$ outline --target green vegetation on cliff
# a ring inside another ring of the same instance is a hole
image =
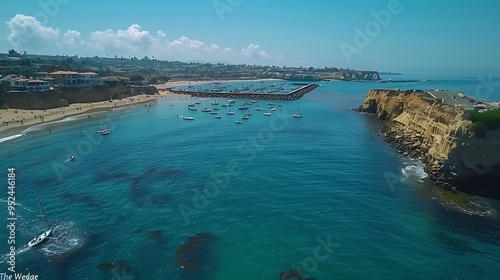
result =
[[[494,130],[500,127],[500,109],[496,109],[498,110],[494,110],[482,112],[473,111],[469,113],[468,117],[472,122],[472,128],[477,138],[482,138],[486,137],[486,130]]]
[[[497,110],[493,110],[484,112],[475,112],[477,111],[470,112],[470,119],[473,123],[474,125],[481,126],[482,123],[487,130],[493,130],[499,128],[500,126],[500,109],[495,109]]]

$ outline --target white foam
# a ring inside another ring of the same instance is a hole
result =
[[[22,131],[23,134],[26,134],[32,132],[40,131],[46,129],[46,127],[51,127],[58,124],[73,121],[75,121],[87,118],[88,114],[83,114],[85,115],[80,115],[68,117],[61,120],[44,123],[32,126]]]
[[[79,115],[68,117],[62,120],[65,121],[72,121],[82,119],[88,118],[88,114],[81,114],[83,115]]]
[[[428,175],[425,171],[425,164],[419,161],[412,159],[408,159],[403,161],[404,166],[401,170],[404,179],[412,179],[420,181],[421,181],[429,176]]]
[[[18,134],[2,138],[0,138],[0,143],[15,139],[21,137],[25,135],[24,133],[22,134]]]

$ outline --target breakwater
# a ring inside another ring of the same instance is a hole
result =
[[[184,89],[176,90],[171,90],[172,93],[190,95],[193,97],[212,98],[222,97],[225,98],[232,98],[251,99],[274,100],[284,100],[288,101],[295,100],[302,98],[305,94],[319,87],[319,84],[309,84],[291,91],[291,92],[284,94],[255,93],[246,93],[224,92],[202,91],[189,91]]]

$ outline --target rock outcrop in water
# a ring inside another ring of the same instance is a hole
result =
[[[379,119],[385,123],[384,139],[402,153],[421,160],[426,164],[426,168],[432,180],[438,185],[450,190],[455,188],[466,193],[500,199],[500,128],[483,131],[479,134],[472,123],[466,117],[467,113],[462,110],[427,97],[422,92],[391,90],[370,90],[363,104],[358,111],[376,114]]]

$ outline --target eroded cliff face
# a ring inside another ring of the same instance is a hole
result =
[[[117,86],[113,87],[105,86],[96,86],[88,88],[57,88],[53,90],[42,93],[20,93],[4,94],[4,103],[6,108],[34,110],[35,109],[43,110],[68,106],[70,104],[106,101],[112,99],[122,99],[128,97],[144,94],[149,95],[153,95],[158,94],[156,87],[149,86],[139,87],[135,87]]]
[[[426,163],[429,175],[437,184],[449,189],[456,187],[459,191],[500,199],[500,129],[486,132],[486,137],[477,137],[471,127],[471,122],[463,118],[464,113],[461,109],[440,103],[421,92],[392,90],[371,90],[368,94],[363,105],[358,109],[361,111],[376,114],[379,119],[385,122],[386,126],[385,139],[400,152],[421,160]]]

